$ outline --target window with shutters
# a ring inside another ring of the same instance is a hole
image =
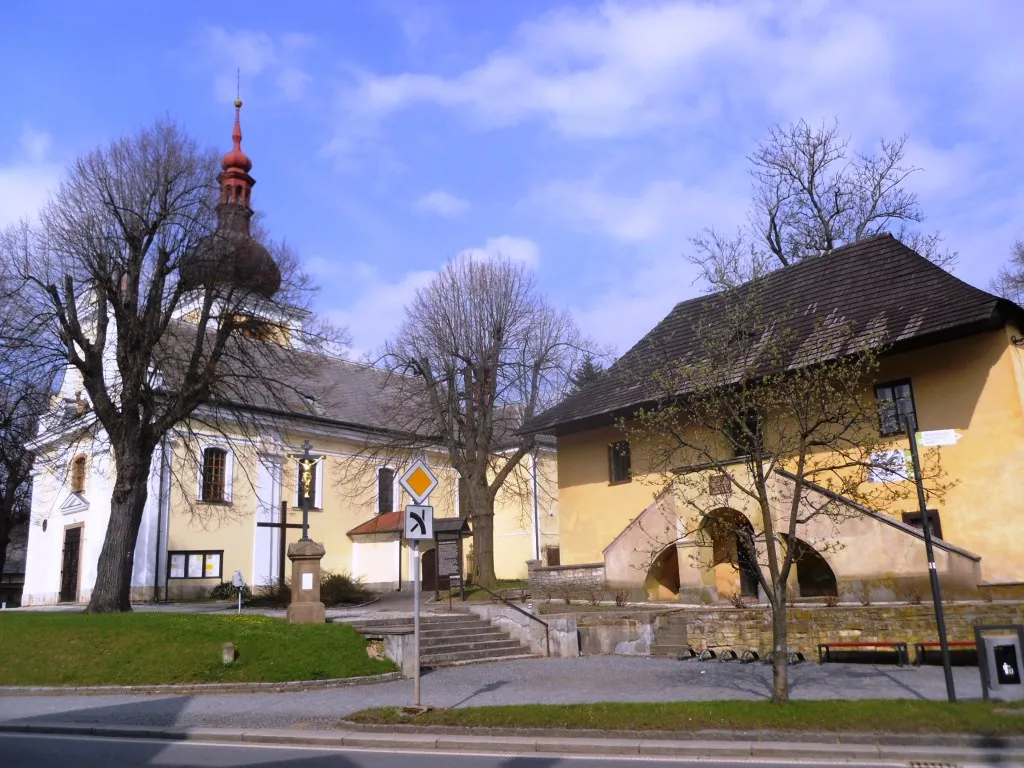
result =
[[[383,514],[394,511],[394,488],[395,472],[392,468],[382,467],[378,469],[377,478],[377,514]]]

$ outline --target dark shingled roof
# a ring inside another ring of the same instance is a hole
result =
[[[765,319],[784,318],[799,348],[826,319],[843,323],[856,333],[870,333],[872,339],[891,353],[1001,327],[1008,318],[1019,324],[1024,316],[1024,310],[1011,302],[971,286],[942,270],[891,236],[883,233],[773,272],[759,282],[758,310]],[[664,319],[611,367],[606,375],[525,424],[521,431],[564,434],[608,423],[642,405],[651,403],[658,393],[652,376],[665,359],[684,359],[700,353],[700,342],[690,330],[700,323],[714,322],[716,312],[722,316],[726,306],[721,293],[680,302]],[[736,290],[740,292],[753,290],[748,283]]]

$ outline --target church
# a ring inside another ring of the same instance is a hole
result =
[[[238,570],[250,586],[275,584],[287,575],[286,547],[302,535],[303,506],[307,507],[309,536],[326,548],[324,571],[350,574],[374,590],[410,589],[409,555],[399,512],[411,501],[398,484],[401,474],[414,458],[426,460],[439,482],[430,499],[441,529],[465,537],[468,527],[457,475],[441,446],[406,456],[380,450],[399,429],[376,404],[389,395],[387,372],[339,358],[325,358],[309,372],[309,396],[268,418],[254,418],[246,430],[212,421],[210,413],[197,414],[180,434],[170,433],[157,450],[148,482],[148,495],[135,549],[131,590],[133,602],[203,598]],[[22,605],[81,604],[89,600],[109,518],[114,469],[107,439],[85,396],[80,372],[68,365],[55,397],[51,416],[31,446],[36,455]],[[557,477],[553,446],[542,444],[517,467],[515,489],[498,494],[493,527],[496,576],[500,578],[525,578],[528,561],[558,562]],[[227,264],[212,250],[181,260],[180,280],[196,285],[230,271],[257,293],[274,292],[281,276],[265,248],[250,237],[252,162],[241,148],[241,100],[237,100],[232,149],[221,161],[218,237],[235,242],[235,261]],[[424,590],[442,586],[436,545],[427,541],[423,557]],[[322,458],[305,478],[298,457],[306,451]],[[464,561],[474,556],[468,539],[461,549]]]

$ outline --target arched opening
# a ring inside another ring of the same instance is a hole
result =
[[[700,529],[705,544],[710,546],[712,553],[710,565],[714,572],[717,591],[721,597],[734,592],[745,597],[756,597],[758,593],[758,569],[754,541],[754,528],[750,521],[740,512],[730,509],[720,509],[706,515]]]
[[[645,591],[649,599],[670,599],[679,595],[680,585],[678,553],[674,542],[661,552],[651,565],[645,580]]]
[[[796,569],[800,597],[821,597],[838,595],[837,582],[835,575],[825,558],[805,542],[799,539],[794,539],[794,561]]]

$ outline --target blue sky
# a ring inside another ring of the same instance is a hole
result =
[[[623,351],[679,301],[701,291],[685,258],[691,237],[708,225],[732,229],[744,220],[749,192],[746,157],[773,123],[837,118],[855,146],[872,147],[881,138],[909,134],[909,161],[923,169],[910,179],[933,229],[961,254],[956,275],[983,288],[1024,230],[1024,12],[1018,0],[705,3],[686,0],[558,3],[538,0],[367,0],[327,3],[83,2],[0,3],[0,226],[33,213],[72,157],[167,114],[178,120],[203,143],[229,149],[236,67],[242,70],[244,148],[254,161],[254,200],[273,236],[290,241],[323,286],[318,309],[350,327],[356,355],[375,349],[400,322],[404,304],[447,258],[469,248],[497,250],[535,266],[543,290],[600,342]]]

